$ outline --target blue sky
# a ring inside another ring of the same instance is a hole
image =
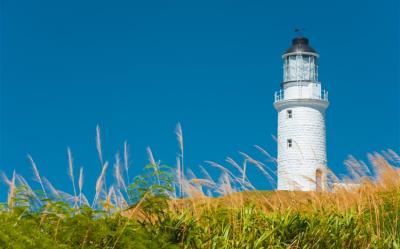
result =
[[[350,154],[366,160],[366,153],[391,148],[399,152],[400,144],[400,48],[399,2],[395,0],[383,1],[261,1],[43,1],[3,0],[1,4],[0,152],[0,169],[10,175],[13,169],[32,180],[33,176],[26,154],[30,153],[36,161],[40,171],[59,188],[72,192],[67,173],[66,147],[70,146],[74,154],[76,171],[80,165],[85,167],[85,191],[91,195],[100,169],[95,146],[95,124],[101,125],[105,159],[112,161],[116,151],[121,150],[124,140],[129,141],[132,164],[131,174],[140,172],[146,161],[145,146],[151,146],[156,158],[172,166],[178,151],[174,131],[177,121],[182,123],[185,143],[186,165],[195,169],[206,160],[223,162],[228,155],[241,161],[238,151],[243,151],[260,160],[266,159],[252,147],[257,143],[275,156],[277,143],[270,136],[276,134],[276,112],[272,105],[274,91],[278,90],[282,77],[281,55],[290,45],[296,27],[304,27],[312,45],[320,54],[320,80],[329,93],[331,104],[327,112],[327,141],[329,166],[337,173],[344,172],[343,160]],[[272,188],[256,169],[250,169],[250,179],[258,188],[267,189]],[[0,195],[6,191],[6,186],[0,185]]]

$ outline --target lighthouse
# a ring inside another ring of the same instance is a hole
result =
[[[292,46],[282,55],[283,63],[283,80],[279,91],[275,92],[274,106],[278,114],[278,137],[277,135],[278,153],[277,159],[278,167],[278,190],[320,191],[324,189],[325,183],[325,169],[327,165],[326,140],[325,112],[329,104],[328,97],[328,92],[323,89],[318,79],[318,64],[319,54],[311,47],[307,38],[299,36],[292,40]]]

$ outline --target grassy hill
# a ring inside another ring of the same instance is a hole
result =
[[[352,179],[359,184],[357,188],[339,188],[334,191],[316,192],[274,191],[249,191],[235,192],[227,183],[216,186],[224,195],[217,197],[209,197],[202,190],[201,179],[185,180],[184,184],[177,183],[171,175],[156,164],[146,166],[149,175],[140,176],[126,187],[131,206],[127,209],[123,204],[123,196],[117,194],[120,189],[112,187],[103,195],[101,182],[103,171],[95,187],[99,192],[91,206],[80,193],[71,196],[56,190],[49,191],[49,186],[42,185],[42,189],[34,191],[15,172],[11,180],[4,176],[4,180],[9,186],[8,201],[0,205],[0,248],[158,248],[212,248],[216,249],[241,248],[245,249],[278,248],[400,248],[400,172],[398,167],[381,156],[375,155],[372,161],[376,174],[373,178],[360,175],[359,179]],[[176,185],[185,186],[185,198],[176,198]],[[36,175],[41,179],[38,170]]]

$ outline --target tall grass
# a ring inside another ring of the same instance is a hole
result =
[[[254,146],[266,158],[258,159],[241,151],[242,160],[241,164],[228,156],[225,163],[205,161],[207,167],[199,166],[201,175],[196,175],[189,166],[184,167],[183,134],[179,123],[176,130],[179,149],[176,165],[169,167],[156,160],[151,149],[147,148],[149,164],[144,167],[144,173],[130,180],[129,173],[130,161],[127,141],[123,146],[123,158],[116,152],[113,164],[114,181],[105,181],[110,162],[103,158],[99,127],[96,128],[96,146],[102,167],[96,182],[94,199],[90,203],[83,192],[84,168],[80,168],[78,180],[78,191],[76,190],[72,152],[68,147],[68,175],[71,181],[73,194],[57,189],[44,177],[39,174],[39,170],[32,157],[28,156],[35,178],[39,182],[40,190],[34,190],[23,177],[14,172],[9,179],[3,172],[2,179],[9,189],[7,201],[1,204],[0,219],[0,248],[284,248],[400,248],[400,157],[392,150],[368,154],[369,164],[350,156],[345,162],[349,173],[344,177],[340,178],[327,168],[325,173],[328,177],[322,192],[278,191],[257,191],[247,174],[248,167],[254,167],[273,184],[276,176],[269,164],[276,164],[276,159],[259,146]],[[218,169],[220,174],[217,178],[208,172],[210,168]]]

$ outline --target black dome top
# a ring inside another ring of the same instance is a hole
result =
[[[292,46],[284,53],[286,54],[288,53],[303,52],[317,53],[313,48],[309,46],[309,41],[307,38],[303,37],[297,37],[292,40]]]

